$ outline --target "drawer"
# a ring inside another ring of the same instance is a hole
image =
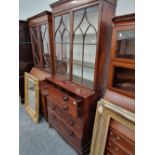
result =
[[[118,132],[111,128],[109,129],[108,142],[113,141],[111,142],[115,143],[124,150],[126,150],[127,153],[128,151],[128,153],[133,155],[135,151],[135,144],[130,140],[124,136],[122,135]]]
[[[112,151],[107,148],[106,147],[104,155],[115,155]]]
[[[80,99],[76,99],[70,96],[66,93],[65,93],[58,89],[54,87],[47,84],[44,84],[44,89],[40,90],[42,91],[42,95],[43,93],[44,95],[46,90],[46,95],[48,106],[50,106],[50,104],[53,104],[57,105],[60,109],[69,114],[73,117],[76,118],[81,116],[81,112],[82,108],[81,109],[82,104],[82,100]]]
[[[78,137],[81,138],[82,130],[82,123],[81,119],[75,119],[67,114],[56,105],[52,103],[50,103],[50,105],[48,107],[48,111],[52,111],[55,115],[56,114],[59,119],[69,128],[77,133]]]
[[[133,155],[135,154],[131,154],[127,152],[121,148],[115,143],[112,141],[108,141],[107,144],[106,148],[110,151],[107,151],[112,154],[119,155]]]
[[[71,130],[67,128],[67,127],[55,114],[51,111],[48,112],[48,116],[49,124],[50,124],[55,128],[58,130],[58,131],[68,142],[77,147],[80,147],[81,141],[82,140],[78,138],[74,131]]]

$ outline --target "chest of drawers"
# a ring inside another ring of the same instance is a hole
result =
[[[56,79],[47,79],[45,80],[40,82],[40,88],[42,97],[45,102],[46,108],[45,106],[48,121],[49,125],[49,127],[54,127],[65,139],[65,140],[75,148],[79,154],[86,154],[87,151],[88,153],[90,141],[92,135],[91,135],[93,127],[95,111],[96,107],[95,101],[97,101],[98,96],[96,96],[94,92],[90,90],[86,92],[87,91],[83,88],[77,88],[79,87],[74,88],[74,85],[69,84],[69,88],[67,83],[62,82],[62,83],[57,84],[59,83],[55,82],[52,81]],[[63,86],[64,84],[67,89],[66,88],[65,90]]]

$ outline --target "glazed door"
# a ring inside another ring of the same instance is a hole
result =
[[[40,68],[44,69],[48,71],[51,71],[51,55],[49,39],[49,34],[48,23],[44,23],[40,25],[37,25],[33,27],[30,28],[31,39],[33,51],[34,60],[35,66],[39,67]]]
[[[35,66],[41,66],[41,58],[39,52],[39,40],[38,31],[37,27],[31,27],[30,30],[31,40],[33,53],[33,57]]]
[[[43,68],[48,71],[51,71],[51,66],[52,68],[51,63],[51,56],[50,47],[49,38],[49,34],[48,23],[45,23],[41,25],[40,24],[39,29],[40,41],[41,51],[42,67]]]
[[[55,52],[55,68],[56,74],[57,76],[61,76],[68,80],[70,80],[70,61],[71,63],[70,56],[70,48],[71,44],[70,37],[70,14],[65,14],[58,16],[54,17],[54,21],[55,25],[53,26],[55,27],[54,30],[55,34],[54,32]]]
[[[74,12],[74,19],[73,38],[73,64],[72,77],[72,81],[81,85],[88,88],[93,89],[94,87],[95,68],[96,60],[97,37],[98,33],[98,17],[99,19],[98,10],[99,10],[98,6],[92,6],[94,7],[85,8]]]

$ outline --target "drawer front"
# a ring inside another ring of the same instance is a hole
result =
[[[67,94],[62,92],[62,91],[57,89],[57,88],[54,87],[44,83],[44,87],[42,84],[43,89],[40,91],[42,91],[42,95],[43,93],[47,98],[48,103],[50,104],[50,102],[55,104],[56,105],[65,112],[69,114],[73,117],[76,118],[80,116],[81,114],[81,110],[82,110],[81,108],[82,100],[78,99],[75,99]]]
[[[112,141],[108,141],[107,146],[106,146],[109,151],[110,152],[112,153],[110,154],[114,153],[112,154],[123,155],[134,155],[127,152],[121,148],[115,143]]]
[[[104,155],[115,155],[112,151],[107,148],[106,149]]]
[[[67,128],[67,126],[56,116],[53,112],[49,110],[48,113],[48,118],[49,122],[52,126],[58,130],[58,133],[59,131],[61,135],[64,136],[64,137],[68,142],[77,147],[80,147],[81,145],[81,141],[77,136],[74,131],[71,130]]]
[[[65,113],[67,112],[63,112],[65,111],[61,109],[56,105],[51,102],[49,102],[51,103],[47,102],[48,106],[48,111],[51,111],[56,114],[59,119],[69,128],[74,131],[75,131],[79,138],[81,138],[82,132],[82,123],[81,119],[75,119],[71,116],[67,114]]]
[[[127,153],[128,151],[128,153],[133,155],[135,151],[135,144],[130,140],[124,136],[122,135],[118,132],[113,129],[110,128],[109,133],[108,139],[108,143],[111,141],[116,144],[124,150],[126,150]]]

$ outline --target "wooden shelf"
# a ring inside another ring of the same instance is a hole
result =
[[[82,85],[87,87],[91,89],[92,89],[93,85],[93,81],[89,80],[85,78],[83,78]],[[73,75],[73,80],[72,78],[73,82],[80,84],[81,84],[81,77],[76,75]]]
[[[93,69],[95,68],[95,63],[89,62],[84,61],[82,66],[82,61],[78,60],[73,60],[73,64],[74,64],[85,67]],[[70,63],[70,60],[68,59],[64,59],[60,60],[56,59],[59,61],[66,62],[66,63]]]

